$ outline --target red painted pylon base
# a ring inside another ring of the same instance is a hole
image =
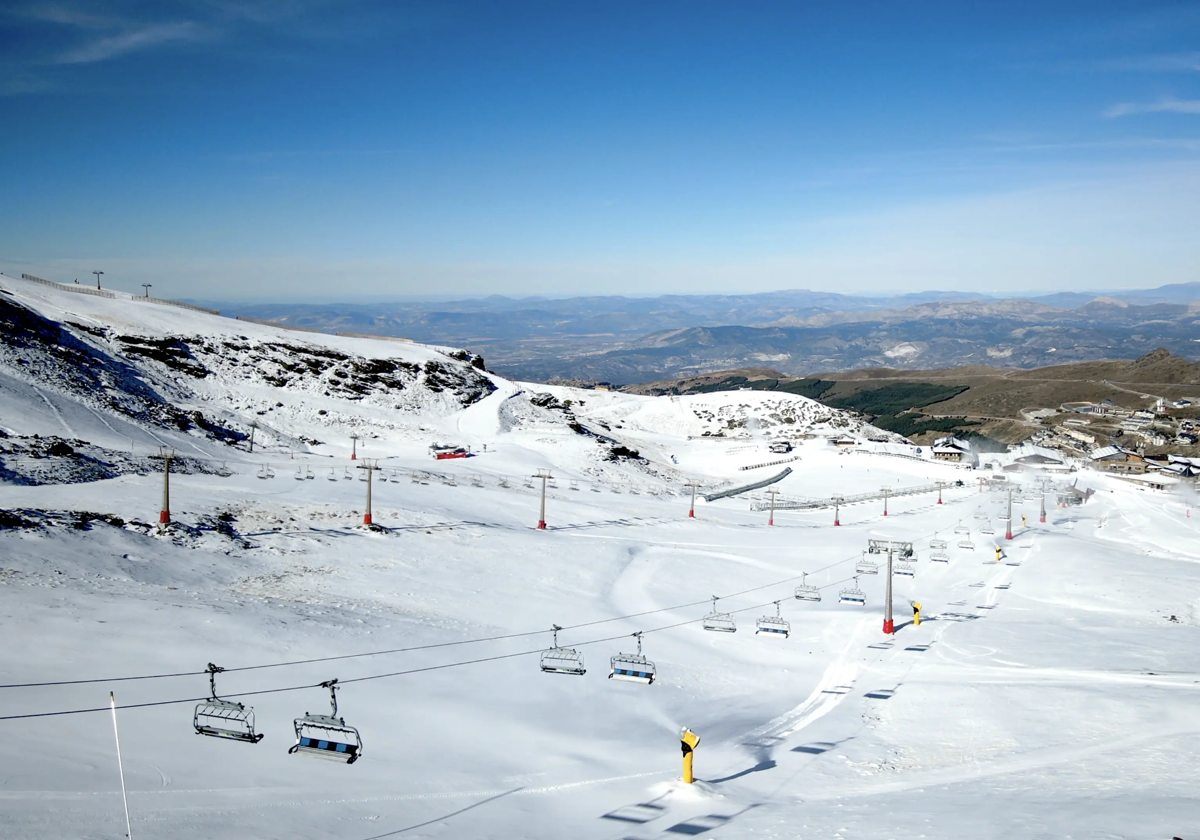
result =
[[[888,511],[885,510],[883,513],[883,516],[888,516]]]
[[[769,526],[774,526],[775,523],[774,523],[773,519],[770,519],[768,523]]]
[[[939,505],[943,504],[943,502],[941,498],[939,498],[937,502]]]
[[[1047,523],[1046,522],[1046,518],[1047,517],[1044,516],[1040,517],[1040,522],[1043,524]]]
[[[1011,531],[1007,531],[1009,532],[1006,532],[1006,540],[1012,540],[1013,536]]]
[[[352,453],[351,459],[354,460],[356,460],[356,454],[354,453]]]
[[[369,513],[364,515],[364,519],[363,524],[366,525],[373,525],[372,515]]]
[[[894,634],[895,631],[894,626],[894,620],[884,620],[883,631],[886,634]]]
[[[538,525],[537,524],[537,529],[541,530],[545,530],[547,528],[546,523],[547,522],[539,520]]]
[[[840,526],[840,520],[836,519],[835,518],[834,526]]]
[[[167,510],[162,510],[160,513],[160,524],[169,524],[171,520],[170,519],[170,512]]]
[[[690,519],[691,518],[695,518],[695,515],[693,510],[690,510],[688,515]]]

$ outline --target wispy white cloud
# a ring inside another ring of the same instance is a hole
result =
[[[1103,69],[1121,71],[1168,72],[1186,72],[1191,71],[1200,72],[1200,52],[1190,52],[1153,55],[1134,56],[1114,59],[1102,62],[1098,66]]]
[[[1119,103],[1110,107],[1103,112],[1105,117],[1112,118],[1138,114],[1157,113],[1200,114],[1200,100],[1161,99],[1156,102],[1148,103]]]
[[[204,40],[209,36],[208,29],[194,22],[184,21],[175,23],[153,24],[95,40],[58,56],[58,63],[69,64],[93,63],[106,60],[130,53],[149,49],[172,42],[195,42]]]
[[[43,2],[15,8],[10,11],[12,15],[38,21],[89,29],[111,28],[115,22],[111,17],[97,14],[62,2]]]

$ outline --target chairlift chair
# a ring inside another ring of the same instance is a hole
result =
[[[958,542],[958,547],[963,549],[970,550],[974,550],[975,546],[973,542],[969,539],[963,539]]]
[[[930,542],[930,548],[933,550],[945,550],[947,547],[947,541],[942,539],[932,539]]]
[[[218,476],[223,477],[228,477],[232,476],[232,472],[227,466],[226,462],[222,462],[222,466],[216,471]]]
[[[777,611],[776,616],[771,616],[767,615],[759,618],[756,624],[756,634],[765,633],[771,636],[781,636],[784,638],[788,638],[790,634],[790,623],[781,617],[781,601],[774,601]]]
[[[906,562],[901,561],[893,564],[893,575],[898,576],[915,577],[915,570],[914,566]]]
[[[315,475],[307,465],[305,468],[305,480],[315,480]]]
[[[344,470],[343,480],[352,480],[352,476],[347,466]]]
[[[571,480],[569,486],[569,490],[574,491],[579,491],[579,482],[576,480]]]
[[[598,484],[594,483],[593,483],[591,487],[591,491],[595,493],[599,493],[602,491],[601,490]]]
[[[501,476],[498,481],[498,486],[502,488],[507,488],[510,486],[508,480],[506,476]]]
[[[969,535],[970,531],[969,527],[963,524],[960,524],[954,528],[954,533],[957,535],[964,536]]]
[[[712,611],[704,617],[702,624],[703,629],[707,631],[732,633],[736,631],[736,624],[731,614],[719,612],[717,608],[718,596],[712,596]]]
[[[194,711],[193,723],[196,734],[250,743],[258,743],[265,736],[261,733],[255,733],[255,719],[253,709],[243,704],[220,699],[215,690],[215,674],[226,670],[209,662],[206,670],[210,677],[210,698],[197,704]]]
[[[483,476],[478,474],[472,475],[471,484],[472,487],[480,488],[484,487]]]
[[[260,479],[267,479],[268,477],[266,470],[266,466],[264,465],[260,467],[257,473],[257,477]]]
[[[553,625],[553,642],[552,647],[541,654],[540,661],[541,672],[583,676],[586,672],[582,654],[576,650],[558,646],[557,639],[557,632],[562,629],[560,625]]]
[[[338,479],[333,468],[331,468],[328,478],[329,482],[330,481],[336,482]]]
[[[980,533],[984,535],[995,535],[995,529],[989,522],[980,528]]]
[[[930,561],[948,563],[949,559],[948,553],[943,549],[931,551],[930,557]]]
[[[807,584],[806,579],[806,573],[802,573],[802,582],[795,590],[795,599],[817,602],[821,602],[821,596],[819,588],[814,585]]]
[[[878,573],[879,565],[873,561],[867,560],[865,556],[860,559],[856,565],[856,573],[861,574],[877,575]]]
[[[858,587],[858,577],[855,575],[853,584],[849,587],[844,588],[839,591],[839,602],[849,604],[860,606],[865,606],[866,600],[865,593]]]
[[[637,640],[637,654],[620,653],[610,659],[611,672],[608,679],[632,682],[648,685],[652,684],[656,676],[655,664],[642,655],[642,631],[632,634]]]
[[[361,737],[357,729],[346,724],[343,718],[337,716],[337,702],[336,697],[337,679],[321,682],[320,687],[329,688],[332,711],[329,716],[309,713],[294,720],[296,743],[288,750],[289,754],[299,753],[349,764],[354,763],[361,755],[363,747]]]
[[[275,476],[275,472],[269,465],[265,465],[265,469],[266,473],[265,477],[272,480]]]
[[[305,477],[303,471],[302,467],[297,467],[296,473],[294,477],[297,480],[303,481]]]
[[[976,512],[973,517],[977,520],[987,520],[987,514],[983,512]]]

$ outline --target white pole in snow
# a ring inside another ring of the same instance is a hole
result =
[[[110,691],[110,704],[114,729],[114,735],[116,747],[122,792],[127,829],[126,837],[132,840],[130,818],[127,795],[123,770],[123,765],[119,740],[119,736],[115,704],[115,694]]]

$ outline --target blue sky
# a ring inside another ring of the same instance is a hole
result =
[[[288,2],[13,2],[0,13],[0,269],[70,280],[99,267],[114,287],[207,299],[354,299],[362,296],[718,292],[803,288],[872,292],[949,288],[994,292],[1141,287],[1200,279],[1200,4],[1191,3],[860,3]]]

